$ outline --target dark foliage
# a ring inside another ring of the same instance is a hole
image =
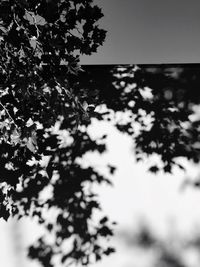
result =
[[[126,114],[126,118],[122,116],[118,119],[115,115],[115,125],[118,130],[131,136],[135,145],[136,160],[140,161],[146,156],[157,155],[161,158],[162,165],[156,163],[151,166],[149,170],[155,173],[162,169],[165,172],[171,172],[174,165],[184,170],[184,166],[180,165],[177,160],[179,156],[199,163],[200,150],[199,143],[199,117],[193,118],[195,106],[199,104],[200,100],[199,85],[200,87],[200,65],[144,65],[140,66],[130,65],[128,66],[103,66],[101,67],[89,66],[85,68],[87,75],[80,74],[81,80],[82,88],[87,88],[90,94],[94,87],[99,94],[99,102],[106,105],[107,111],[103,114],[96,116],[99,120],[104,119],[111,120],[114,109],[115,113]]]
[[[54,256],[59,256],[60,262],[67,264],[76,261],[86,266],[90,261],[99,260],[103,254],[107,255],[114,250],[101,244],[101,239],[106,239],[113,234],[108,220],[93,221],[93,210],[100,210],[100,205],[92,189],[92,184],[105,182],[110,184],[109,180],[91,167],[83,168],[78,160],[87,152],[92,151],[103,153],[105,149],[104,138],[99,140],[92,140],[87,133],[87,126],[90,120],[90,112],[94,109],[92,105],[88,106],[76,92],[73,82],[74,78],[81,70],[78,63],[80,54],[85,54],[89,55],[97,50],[98,46],[103,44],[105,37],[105,30],[100,29],[97,22],[103,15],[100,8],[87,0],[36,0],[32,1],[20,0],[1,0],[0,5],[0,162],[1,202],[0,217],[6,220],[11,216],[19,218],[23,216],[33,216],[37,218],[39,223],[44,225],[48,234],[42,237],[29,250],[29,256],[40,261],[43,266],[53,266]],[[70,249],[65,248],[65,240],[71,244]],[[51,242],[45,237],[52,236]],[[49,189],[49,193],[44,194]]]

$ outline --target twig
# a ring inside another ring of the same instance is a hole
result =
[[[21,27],[18,22],[16,18],[16,16],[14,12],[13,14],[13,18],[16,24],[20,29]]]
[[[37,26],[37,21],[35,16],[33,12],[31,12],[26,9],[25,9],[28,14],[33,18],[33,23],[36,29],[37,37],[36,35],[37,40],[39,38],[39,34],[40,32]]]
[[[0,106],[4,109],[7,114],[18,130],[19,128],[16,124],[14,120],[5,106],[0,102]]]

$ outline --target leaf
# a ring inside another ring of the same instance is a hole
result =
[[[168,164],[164,166],[164,171],[170,173],[171,173],[172,166],[169,164]]]
[[[104,254],[108,256],[116,251],[113,247],[109,247],[108,249],[104,251]]]
[[[115,173],[116,169],[116,167],[109,165],[108,166],[110,174],[114,175],[113,174]]]
[[[159,168],[155,165],[149,168],[150,173],[151,172],[156,173],[159,171]]]
[[[82,106],[85,112],[86,110],[87,112],[88,104],[85,100],[82,105]]]
[[[98,233],[102,236],[106,237],[107,236],[112,236],[113,234],[112,230],[106,226],[105,225],[101,227],[98,231]]]
[[[0,218],[2,218],[6,221],[7,221],[10,215],[10,213],[8,209],[7,209],[5,205],[1,204],[0,205]]]
[[[27,140],[26,145],[29,150],[34,153],[36,152],[36,146],[35,139],[31,137],[30,136]]]
[[[102,218],[99,222],[100,224],[104,224],[108,221],[108,217],[106,216]]]
[[[11,139],[11,143],[13,143],[15,145],[20,143],[21,141],[20,134],[15,128],[10,137]]]

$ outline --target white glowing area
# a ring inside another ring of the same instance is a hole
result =
[[[119,133],[109,122],[100,122],[93,118],[88,130],[92,138],[107,134],[107,152],[103,154],[93,153],[87,153],[82,161],[83,165],[95,166],[96,169],[103,173],[107,173],[106,164],[110,164],[117,167],[116,173],[111,177],[114,187],[106,185],[99,186],[95,189],[99,194],[99,199],[103,209],[103,212],[107,214],[111,220],[117,222],[115,237],[110,241],[116,247],[117,252],[97,263],[91,266],[96,267],[113,266],[118,267],[129,266],[137,262],[139,266],[146,267],[144,259],[140,264],[136,261],[140,254],[137,252],[138,257],[134,257],[134,262],[131,254],[133,250],[127,250],[123,241],[120,242],[119,235],[120,231],[126,229],[134,231],[138,227],[141,220],[146,220],[157,233],[164,236],[175,227],[180,233],[185,234],[190,233],[192,228],[200,222],[200,212],[195,208],[200,201],[200,191],[190,187],[184,187],[183,184],[186,178],[193,179],[197,177],[199,173],[199,167],[180,158],[180,160],[186,168],[186,173],[175,167],[172,175],[168,174],[160,173],[156,175],[152,174],[147,170],[152,161],[152,157],[140,163],[136,163],[134,152],[134,144],[130,137],[124,134]],[[35,223],[28,220],[23,220],[17,224],[10,219],[8,224],[2,221],[0,223],[0,235],[5,242],[1,242],[1,250],[0,265],[6,267],[15,267],[17,260],[21,254],[21,267],[35,267],[39,266],[36,262],[32,262],[25,260],[26,253],[25,249],[27,245],[32,243],[39,236],[42,231]],[[19,223],[19,237],[13,236],[14,230]],[[20,243],[20,248],[16,251],[14,243]]]

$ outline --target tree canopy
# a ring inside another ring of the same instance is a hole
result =
[[[66,264],[75,261],[85,265],[92,259],[100,260],[102,254],[109,255],[114,249],[100,245],[100,239],[108,237],[113,234],[106,216],[102,217],[95,225],[92,219],[93,210],[101,209],[96,196],[92,190],[92,183],[110,182],[91,167],[83,168],[78,161],[87,151],[97,151],[102,154],[105,149],[104,140],[91,140],[86,130],[89,119],[88,104],[81,99],[76,93],[73,78],[80,71],[79,60],[80,54],[90,55],[102,44],[105,38],[106,31],[99,28],[97,21],[103,16],[100,8],[90,1],[36,0],[32,1],[20,0],[3,0],[0,4],[0,82],[0,173],[1,191],[0,195],[1,203],[0,216],[6,220],[11,216],[19,218],[23,216],[36,216],[39,222],[45,226],[48,233],[54,237],[50,244],[45,236],[40,238],[29,250],[29,256],[40,261],[43,266],[53,266],[52,262],[55,255],[59,257],[61,262]],[[64,247],[64,240],[69,240],[71,247],[67,251]],[[41,196],[47,188],[51,191],[45,198]],[[54,212],[54,220],[48,219],[48,212]]]
[[[1,0],[0,5],[0,161],[0,217],[6,220],[13,216],[20,218],[24,216],[37,217],[39,223],[44,225],[47,232],[54,237],[49,241],[46,234],[29,248],[29,256],[40,261],[43,266],[54,266],[54,255],[64,264],[69,264],[74,261],[86,265],[95,260],[100,260],[103,255],[108,255],[115,250],[101,241],[113,235],[111,222],[103,215],[94,223],[93,212],[101,209],[98,199],[91,185],[104,183],[111,184],[110,180],[92,167],[83,167],[79,160],[89,151],[96,151],[100,153],[106,152],[106,135],[96,140],[92,139],[86,130],[93,117],[99,120],[111,120],[113,115],[119,112],[126,115],[126,119],[118,120],[114,118],[115,124],[118,130],[129,135],[133,138],[137,160],[141,160],[144,155],[156,154],[160,156],[163,165],[152,165],[150,171],[157,172],[161,169],[170,173],[174,164],[182,168],[175,158],[184,157],[199,162],[199,120],[190,120],[195,105],[200,103],[198,91],[200,67],[181,66],[124,66],[80,67],[79,58],[81,54],[91,55],[104,42],[106,31],[99,28],[98,21],[103,15],[101,9],[90,0]],[[97,112],[95,108],[103,104],[106,108],[105,112]],[[116,167],[108,165],[108,169],[112,175]],[[70,249],[66,250],[65,241],[71,242]],[[53,211],[54,218],[47,215]],[[139,130],[135,129],[136,123],[140,126]]]

